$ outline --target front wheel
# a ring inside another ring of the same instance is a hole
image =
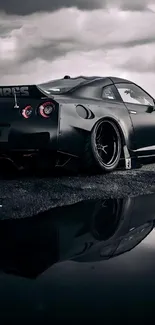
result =
[[[113,121],[103,120],[96,124],[92,130],[91,134],[87,137],[85,146],[84,157],[84,163],[87,170],[94,170],[99,169],[105,172],[110,172],[117,168],[121,157],[122,145],[121,136],[118,128]]]

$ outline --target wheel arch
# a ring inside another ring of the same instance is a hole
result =
[[[128,134],[125,127],[125,123],[123,126],[122,124],[124,123],[119,123],[121,122],[113,117],[109,116],[104,116],[106,117],[99,118],[94,124],[91,131],[93,130],[93,129],[96,125],[98,123],[101,121],[110,121],[114,123],[114,124],[117,128],[119,132],[121,139],[121,143],[122,147],[121,152],[121,158],[123,162],[125,158],[125,162],[124,162],[122,166],[124,166],[124,163],[125,163],[125,168],[127,169],[131,169],[131,166],[128,167],[128,161],[130,161],[131,155],[130,157],[130,152],[128,139]]]
[[[94,124],[91,130],[91,132],[96,125],[98,123],[102,121],[113,122],[118,129],[121,137],[122,145],[125,145],[127,142],[127,137],[124,130],[123,129],[122,125],[120,125],[119,121],[112,117],[110,117],[106,116],[106,117],[99,118]]]
[[[118,166],[119,162],[120,159],[123,154],[124,142],[124,137],[123,132],[115,119],[111,118],[107,117],[102,117],[96,120],[89,132],[88,136],[86,137],[86,141],[84,153],[83,158],[84,166],[87,170],[93,171],[93,169],[98,172],[102,170],[102,171],[107,172],[114,170]],[[97,127],[98,129],[98,124],[104,122],[110,122],[114,124],[110,126],[114,128],[117,128],[117,133],[119,133],[119,138],[118,143],[119,141],[118,148],[118,152],[112,163],[111,161],[111,165],[107,166],[103,163],[101,161],[96,153],[95,139],[96,129]]]

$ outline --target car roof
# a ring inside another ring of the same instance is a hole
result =
[[[58,81],[61,85],[62,83],[67,85],[68,83],[71,84],[71,82],[76,83],[77,81],[77,85],[86,84],[94,81],[101,80],[105,81],[111,79],[112,82],[115,83],[120,83],[122,82],[129,83],[127,82],[132,83],[129,80],[116,77],[108,76],[85,76],[81,75],[79,76],[74,77],[66,76],[62,77],[64,78],[58,79],[54,79],[43,84],[41,85],[47,85],[52,83],[53,85],[58,83]]]
[[[105,84],[106,85],[114,83],[130,83],[132,82],[125,79],[115,77],[101,76],[84,76],[82,75],[74,77],[71,77],[67,75],[60,79],[58,79],[52,80],[42,84],[38,84],[37,86],[43,90],[48,93],[53,93],[58,92],[59,94],[64,93],[75,90],[82,86],[85,86],[90,85],[95,83],[96,85],[94,86],[97,86],[97,84],[100,80],[101,84],[103,81]]]
[[[131,81],[126,79],[115,77],[109,77],[113,82],[114,83],[131,83]]]
[[[60,80],[69,79],[75,81],[73,80],[81,81],[83,84],[83,81],[86,85],[87,82],[94,81],[99,79],[100,80],[102,79],[104,81],[111,79],[112,82],[115,83],[131,83],[131,81],[129,81],[129,80],[117,77],[109,76],[85,76],[82,75],[74,77],[66,76],[63,78],[58,80]]]

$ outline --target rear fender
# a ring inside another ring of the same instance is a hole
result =
[[[101,112],[101,105],[82,105],[82,103],[76,105],[75,103],[69,103],[65,102],[67,103],[60,104],[60,112],[59,110],[60,116],[59,134],[58,145],[58,150],[76,155],[76,156],[80,156],[83,151],[83,147],[85,142],[85,138],[92,130],[95,124],[99,121],[105,119],[112,120],[116,124],[119,129],[121,136],[123,145],[126,144],[127,148],[132,147],[133,143],[133,130],[131,122],[129,117],[125,115],[125,122],[123,119],[119,119],[115,116],[109,114],[111,113],[106,110]],[[92,115],[89,116],[89,118],[85,119],[81,117],[77,114],[76,107],[77,105],[81,105],[87,109],[91,109]]]

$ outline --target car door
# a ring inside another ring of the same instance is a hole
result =
[[[136,142],[136,148],[140,154],[144,152],[151,151],[155,151],[155,107],[153,98],[146,92],[142,88],[138,86],[133,83],[120,83],[115,85],[129,112],[132,122],[135,134]]]

